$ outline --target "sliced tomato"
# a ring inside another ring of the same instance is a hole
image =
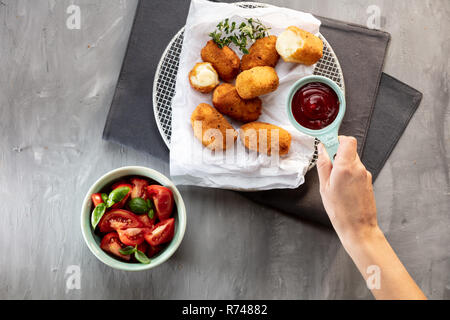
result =
[[[174,204],[174,199],[172,191],[169,188],[158,185],[151,185],[147,187],[147,193],[149,197],[153,200],[158,218],[161,221],[168,219],[171,215],[173,210]]]
[[[145,199],[143,200],[147,200],[148,196],[147,195],[146,189],[149,184],[147,180],[139,178],[133,178],[130,180],[133,187],[132,189],[131,196],[132,199],[137,198],[139,197]]]
[[[151,258],[152,257],[154,256],[162,250],[162,247],[160,246],[154,246],[148,245],[147,253],[147,257]]]
[[[102,218],[99,223],[99,228],[100,232],[105,233],[121,229],[132,228],[143,227],[143,225],[139,219],[137,215],[129,211],[121,209],[113,209],[113,210],[106,212]]]
[[[101,249],[114,255],[124,260],[129,261],[130,259],[130,255],[124,255],[120,253],[120,251],[124,246],[121,242],[119,238],[119,236],[117,232],[111,232],[104,236],[102,240],[100,245]]]
[[[117,182],[112,185],[111,189],[113,190],[125,184],[125,185],[129,185],[129,182],[125,180],[121,180]]]
[[[126,196],[119,202],[114,204],[111,208],[116,209],[120,209],[124,207],[127,201],[131,194],[133,186],[127,183],[117,183],[113,185],[112,190],[114,190],[121,187],[128,187],[130,190]]]
[[[152,230],[149,228],[126,228],[128,229],[121,230],[117,230],[121,242],[126,245],[129,246],[134,246],[139,245],[144,242],[145,238],[143,237]]]
[[[138,245],[137,249],[142,252],[145,253],[147,252],[149,245],[145,242],[141,243],[140,245]]]
[[[99,204],[104,202],[102,198],[101,193],[94,193],[96,194],[92,194],[91,197],[92,201],[94,205],[94,207],[97,207]]]
[[[154,227],[156,221],[156,217],[155,217],[152,219],[151,220],[147,214],[142,214],[144,215],[137,215],[138,218],[143,225],[144,226],[149,228],[153,228],[153,225]]]
[[[151,232],[145,235],[145,240],[152,246],[158,246],[162,244],[166,243],[172,240],[174,235],[174,225],[175,221],[174,218],[170,218],[159,223],[155,225]]]

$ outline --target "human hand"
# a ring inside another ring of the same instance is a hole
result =
[[[369,276],[368,267],[377,266],[384,276],[380,281],[380,286],[371,288],[372,292],[377,299],[426,299],[426,297],[411,277],[391,247],[378,226],[375,201],[372,183],[372,176],[361,162],[357,153],[357,140],[352,137],[339,136],[340,144],[333,165],[323,145],[319,145],[319,157],[317,165],[320,183],[320,192],[325,208],[334,227],[344,247],[367,282]]]
[[[362,163],[357,153],[357,142],[355,138],[343,136],[339,137],[340,144],[333,165],[323,145],[319,144],[319,155],[317,166],[320,183],[320,192],[324,206],[335,229],[344,246],[349,242],[360,241],[373,234],[373,232],[378,230],[376,211],[376,206],[372,184],[372,175],[366,169]]]

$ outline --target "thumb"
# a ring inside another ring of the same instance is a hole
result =
[[[328,184],[332,168],[332,163],[326,150],[323,144],[321,142],[318,147],[318,156],[317,167],[320,185],[321,187],[322,188]]]

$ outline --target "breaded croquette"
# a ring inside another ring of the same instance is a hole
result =
[[[236,80],[236,89],[240,97],[244,99],[250,99],[275,91],[278,87],[279,83],[279,79],[277,74],[274,68],[266,66],[260,66],[241,72],[238,76]]]
[[[240,66],[240,60],[238,56],[232,49],[227,46],[220,48],[218,46],[213,40],[209,40],[206,45],[201,51],[201,56],[203,61],[211,63],[221,79],[227,82],[231,81],[236,77],[239,72]]]
[[[221,113],[229,116],[234,119],[239,121],[246,122],[256,121],[261,114],[262,107],[262,103],[261,99],[257,98],[246,100],[242,99],[238,94],[236,89],[234,85],[226,83],[223,83],[217,87],[214,91],[213,96],[213,104],[216,109]]]
[[[307,65],[312,65],[322,58],[323,54],[323,43],[321,39],[314,35],[306,31],[294,26],[290,26],[278,36],[276,44],[276,50],[283,59],[284,61],[289,62],[299,63]]]
[[[216,71],[213,67],[211,63],[207,62],[203,62],[201,63],[197,63],[194,67],[189,74],[189,81],[193,89],[194,89],[202,93],[208,93],[212,91],[219,83],[219,77]]]
[[[256,40],[254,44],[249,48],[249,53],[243,56],[241,60],[241,70],[243,71],[259,66],[266,66],[275,67],[280,57],[276,49],[276,45],[277,37],[273,35]]]
[[[233,145],[237,138],[237,133],[228,121],[213,107],[205,103],[200,103],[191,115],[191,124],[194,131],[194,136],[201,141],[204,146],[212,150],[218,151],[227,149],[227,147]]]
[[[247,149],[271,155],[273,151],[276,152],[274,148],[278,149],[279,155],[285,155],[289,153],[291,142],[291,136],[289,132],[277,126],[262,122],[252,122],[242,126],[240,129],[240,138]],[[272,142],[271,139],[275,139],[278,134],[278,146],[276,141]]]

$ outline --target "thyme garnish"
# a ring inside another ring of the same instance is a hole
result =
[[[209,35],[220,48],[230,45],[232,42],[243,54],[248,54],[247,46],[249,42],[253,42],[257,40],[268,36],[268,31],[270,29],[263,25],[258,19],[246,18],[246,22],[242,22],[239,27],[235,21],[230,22],[228,18],[216,25],[216,30],[210,33]]]

